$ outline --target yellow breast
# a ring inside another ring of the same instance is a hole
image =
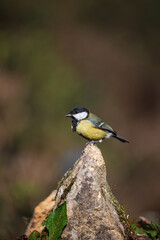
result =
[[[99,140],[105,138],[106,134],[107,136],[107,131],[102,130],[94,127],[94,125],[88,120],[84,120],[80,122],[79,122],[76,129],[77,133],[81,135],[90,140],[96,140],[94,141]]]

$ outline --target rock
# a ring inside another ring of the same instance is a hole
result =
[[[87,240],[121,240],[128,239],[128,233],[130,233],[130,227],[124,210],[113,195],[106,180],[106,167],[101,152],[95,144],[88,144],[84,150],[82,156],[78,159],[73,168],[66,173],[60,182],[57,189],[54,200],[52,203],[50,197],[48,204],[53,207],[53,211],[66,200],[68,222],[61,236],[63,240],[80,240],[78,239]],[[33,223],[37,221],[33,215],[34,221],[31,221],[30,225],[34,231],[34,229],[40,232],[42,231],[42,227],[36,228]],[[27,233],[31,232],[29,226]],[[43,214],[43,219],[46,217]],[[48,213],[47,211],[46,216],[47,218]],[[43,212],[45,212],[45,208]]]
[[[67,240],[86,239],[87,240],[98,239],[96,240],[105,239],[117,240],[125,239],[125,228],[122,223],[118,214],[117,209],[117,202],[111,192],[106,179],[106,168],[104,160],[100,151],[96,146],[92,144],[88,144],[79,160],[75,164],[72,170],[66,173],[66,174],[60,183],[59,186],[55,201],[56,203],[55,208],[65,200],[66,200],[67,204],[67,211],[68,223],[62,235],[62,239]],[[121,214],[124,214],[123,209]]]

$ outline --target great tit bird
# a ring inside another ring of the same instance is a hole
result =
[[[69,113],[64,116],[69,117],[73,118],[72,119],[72,131],[74,131],[88,140],[94,142],[101,142],[105,139],[107,139],[111,137],[113,137],[121,141],[122,142],[128,142],[129,144],[129,141],[120,136],[107,124],[98,117],[90,112],[89,110],[83,107],[74,107]]]

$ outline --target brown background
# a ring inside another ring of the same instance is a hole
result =
[[[1,0],[0,5],[0,165],[1,188],[0,195],[0,239],[11,238],[23,233],[35,206],[53,190],[66,170],[70,168],[77,159],[85,145],[85,140],[70,131],[71,122],[63,116],[72,108],[76,106],[83,106],[88,108],[99,116],[109,124],[121,135],[129,139],[131,144],[124,144],[114,139],[98,145],[101,149],[107,165],[108,180],[113,191],[132,218],[136,219],[139,215],[152,216],[154,221],[160,209],[159,172],[160,164],[159,160],[160,150],[159,138],[160,128],[160,104],[159,100],[160,90],[159,80],[160,76],[160,53],[159,49],[160,37],[160,1],[136,1],[132,2],[115,0],[103,1],[37,1]]]

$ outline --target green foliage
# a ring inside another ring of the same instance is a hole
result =
[[[46,221],[43,221],[42,225],[46,227],[49,232],[49,236],[48,236],[47,240],[54,240],[59,239],[60,236],[62,232],[64,227],[66,226],[67,222],[66,206],[66,202],[65,202],[61,205],[53,212],[47,217]]]
[[[34,230],[30,235],[28,239],[29,240],[40,240],[40,235],[38,231]]]
[[[30,235],[28,239],[29,240],[61,240],[62,238],[60,237],[65,226],[66,226],[67,222],[67,221],[66,203],[65,201],[63,204],[62,204],[53,212],[45,219],[47,220],[42,222],[42,226],[45,226],[45,228],[42,233],[40,237],[40,235],[37,231],[33,231]]]
[[[131,226],[134,233],[140,235],[147,236],[147,234],[141,229],[134,224],[132,222]]]
[[[137,226],[134,224],[131,225],[133,230],[135,234],[146,236],[150,237],[149,238],[149,239],[154,240],[159,239],[160,235],[160,224],[153,222],[152,222],[149,224],[143,221],[139,221],[139,226]]]

